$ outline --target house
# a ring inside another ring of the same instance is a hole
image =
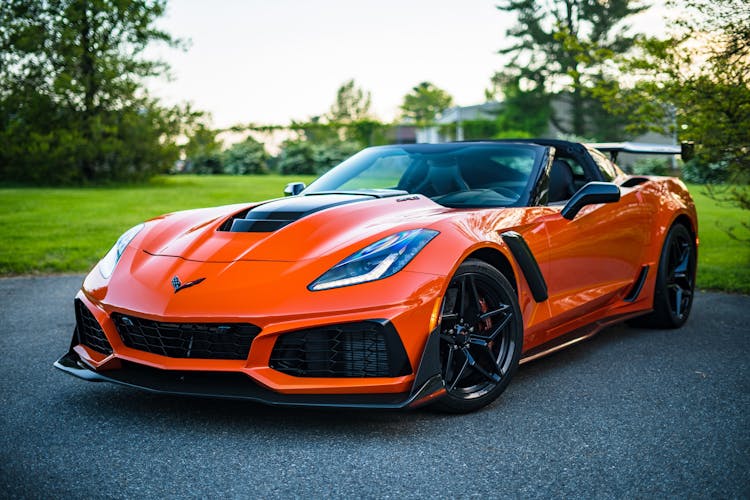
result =
[[[423,128],[416,130],[416,143],[437,143],[455,140],[464,140],[462,122],[466,121],[483,120],[495,121],[502,104],[493,100],[482,104],[467,106],[455,106],[444,110],[435,121],[435,125],[430,127]],[[455,135],[453,128],[451,125],[455,125]]]

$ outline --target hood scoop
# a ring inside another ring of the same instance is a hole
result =
[[[366,195],[332,194],[297,196],[280,199],[259,205],[248,210],[238,213],[221,225],[219,231],[240,232],[274,232],[306,216],[325,209],[356,202],[371,200],[374,196]]]

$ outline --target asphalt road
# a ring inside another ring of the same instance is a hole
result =
[[[411,412],[334,411],[271,408],[250,403],[157,396],[109,384],[86,383],[55,370],[51,363],[67,349],[74,321],[72,298],[81,281],[81,276],[0,279],[0,493],[4,497],[138,498],[143,497],[393,497],[694,497],[750,497],[750,328],[747,322],[750,297],[710,293],[698,294],[691,319],[681,331],[654,331],[615,327],[580,345],[524,366],[499,401],[479,413],[452,417],[423,410]]]

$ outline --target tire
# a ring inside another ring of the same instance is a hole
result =
[[[646,315],[633,319],[628,322],[631,326],[665,329],[672,329],[681,327],[688,319],[692,305],[694,295],[696,268],[696,252],[695,239],[684,225],[678,223],[671,227],[666,238],[661,252],[654,294],[653,311]]]
[[[482,261],[470,259],[460,265],[449,285],[443,300],[441,311],[440,359],[446,394],[432,406],[441,411],[453,413],[467,413],[483,407],[494,401],[505,390],[518,367],[523,341],[523,324],[516,294],[510,283],[498,270]]]

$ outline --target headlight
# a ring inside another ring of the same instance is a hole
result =
[[[145,225],[142,223],[130,229],[120,236],[115,244],[105,256],[101,260],[98,265],[101,275],[107,280],[112,274],[116,265],[125,249],[132,240],[141,230]]]
[[[308,286],[309,290],[316,291],[347,286],[377,280],[393,275],[405,267],[429,241],[439,234],[436,230],[417,229],[398,233],[382,239],[372,244],[343,260]]]

